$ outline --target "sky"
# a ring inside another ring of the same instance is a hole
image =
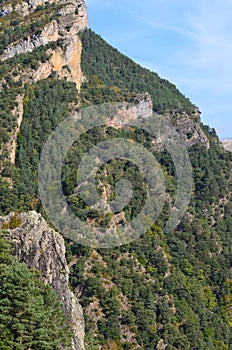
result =
[[[100,0],[85,0],[88,9],[89,23],[91,28],[113,46],[138,63],[156,72],[163,78],[167,79],[176,85],[178,89],[196,105],[198,106],[202,114],[201,116],[204,123],[215,128],[220,138],[232,137],[232,0],[226,0]]]

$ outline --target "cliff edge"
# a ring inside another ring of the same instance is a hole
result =
[[[63,305],[64,309],[70,316],[70,323],[73,334],[72,345],[72,350],[84,350],[84,321],[82,308],[75,296],[69,288],[69,270],[65,256],[65,246],[63,237],[58,233],[51,229],[41,215],[34,211],[18,214],[17,221],[19,222],[18,227],[8,229],[9,237],[13,244],[15,250],[15,254],[20,262],[24,262],[30,267],[36,268],[40,271],[42,278],[45,283],[49,283],[58,294],[59,298]],[[16,214],[12,213],[7,216],[0,218],[0,226],[8,224],[10,228],[12,221]]]

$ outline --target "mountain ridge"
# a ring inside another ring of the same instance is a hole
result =
[[[69,206],[82,220],[106,227],[110,224],[132,219],[140,210],[144,202],[146,186],[134,165],[121,159],[106,164],[100,168],[96,179],[100,195],[109,200],[115,197],[115,184],[122,176],[132,183],[135,197],[116,219],[110,212],[103,216],[82,201],[77,192],[77,169],[83,155],[99,143],[115,137],[124,138],[141,145],[156,158],[164,175],[166,189],[164,206],[159,218],[150,228],[146,234],[130,244],[112,249],[94,249],[66,239],[66,258],[70,268],[69,285],[82,307],[85,320],[85,350],[143,350],[160,349],[181,350],[230,350],[232,345],[231,332],[232,281],[231,268],[232,213],[231,198],[231,153],[224,150],[214,129],[204,126],[201,122],[199,109],[172,84],[138,65],[112,47],[88,28],[86,8],[83,1],[59,1],[29,0],[28,2],[12,1],[1,2],[0,9],[1,35],[0,51],[2,59],[0,63],[1,162],[0,195],[4,200],[0,205],[0,212],[6,222],[9,212],[32,218],[30,212],[34,210],[33,236],[41,235],[41,227],[37,223],[42,221],[48,231],[52,230],[46,224],[49,220],[41,204],[38,192],[38,165],[43,146],[52,132],[64,119],[86,107],[117,102],[125,108],[124,119],[128,117],[127,105],[134,104],[135,114],[143,107],[149,112],[158,113],[176,127],[185,142],[193,169],[194,184],[190,203],[185,215],[175,230],[166,235],[165,225],[176,197],[178,183],[173,162],[165,147],[155,147],[159,144],[154,137],[137,128],[115,126],[113,122],[86,133],[74,143],[64,160],[62,171],[62,184],[65,197]],[[26,230],[16,226],[12,231],[13,243],[15,238],[14,233],[20,232],[21,240],[28,235]],[[42,246],[33,245],[29,239],[25,243],[43,256]],[[83,330],[80,326],[81,345],[76,345],[76,350],[83,349]],[[31,261],[21,256],[20,260],[31,265]],[[37,350],[47,350],[46,344]],[[53,257],[47,255],[46,264]],[[28,247],[22,245],[22,251]]]
[[[232,138],[222,138],[221,140],[223,145],[226,150],[231,151],[232,151]]]

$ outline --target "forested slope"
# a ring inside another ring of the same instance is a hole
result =
[[[209,141],[209,149],[202,144],[193,145],[188,150],[193,170],[194,187],[190,204],[184,217],[176,230],[165,234],[164,229],[177,188],[173,163],[167,151],[155,149],[152,136],[135,128],[115,129],[111,127],[102,127],[87,133],[73,145],[64,162],[62,178],[64,192],[72,210],[84,220],[95,220],[96,224],[107,226],[112,217],[96,215],[76,194],[76,170],[83,154],[99,142],[114,137],[129,139],[139,143],[156,157],[166,178],[167,200],[160,216],[144,236],[130,244],[112,249],[92,249],[67,240],[67,255],[71,270],[70,284],[84,308],[86,331],[86,350],[102,349],[147,350],[157,349],[230,350],[232,346],[231,326],[232,286],[231,266],[232,252],[231,153],[222,149],[214,130],[206,126],[201,126]],[[199,124],[199,115],[195,106],[177,90],[174,85],[136,64],[113,48],[92,31],[88,30],[79,35],[83,43],[82,60],[82,70],[85,77],[80,93],[77,92],[76,85],[63,79],[54,72],[40,81],[26,82],[22,73],[26,68],[35,72],[40,61],[48,62],[50,56],[47,50],[62,46],[62,41],[38,48],[31,52],[10,58],[0,64],[1,84],[1,143],[6,145],[17,122],[12,110],[17,104],[17,95],[23,96],[23,119],[17,136],[15,162],[7,161],[7,149],[1,155],[2,165],[0,195],[5,200],[1,202],[1,216],[13,211],[25,211],[33,209],[45,214],[38,195],[38,166],[42,148],[51,131],[71,113],[84,107],[105,102],[116,102],[133,101],[138,93],[149,93],[153,98],[154,111],[167,116],[175,122],[180,118],[188,118]],[[143,204],[144,184],[133,164],[120,160],[116,162],[110,162],[99,170],[98,178],[107,188],[112,189],[117,179],[123,176],[132,181],[138,190],[126,213],[126,219],[130,219]],[[14,292],[15,284],[20,285],[20,280],[14,281],[16,273],[32,281],[28,293],[35,293],[40,299],[42,325],[46,322],[46,304],[43,300],[47,293],[35,272],[28,270],[11,259],[10,267],[5,270],[5,265],[1,265],[3,273],[0,277],[4,283],[11,283],[10,291]],[[1,343],[9,347],[15,336],[10,330],[2,341],[0,328]],[[2,330],[11,319],[1,317]],[[9,249],[3,240],[3,256]],[[1,50],[7,45],[2,40]]]
[[[232,346],[231,331],[231,246],[232,239],[231,200],[231,154],[223,150],[213,129],[206,126],[201,126],[210,141],[210,146],[208,150],[202,145],[195,145],[189,149],[194,179],[194,190],[187,213],[175,231],[165,235],[164,226],[170,209],[167,203],[159,219],[145,235],[130,245],[110,250],[101,249],[97,251],[71,244],[70,259],[72,253],[77,259],[76,264],[72,266],[72,286],[81,292],[81,298],[86,317],[86,349],[97,349],[99,344],[110,343],[112,348],[132,349],[160,349],[166,343],[168,349],[228,349]],[[147,91],[152,95],[155,111],[166,114],[166,110],[184,110],[191,114],[195,107],[180,94],[172,84],[162,80],[155,74],[143,69],[115,50],[92,32],[87,31],[82,34],[83,49],[82,68],[87,78],[82,91],[87,100],[97,102],[102,91],[115,85],[123,91]],[[170,158],[166,152],[155,154],[167,175],[168,191],[172,197],[175,192],[176,182]],[[122,132],[118,131],[118,135],[140,142],[149,149],[147,135],[129,130]],[[108,174],[120,172],[119,168],[112,164],[107,167]],[[75,154],[75,160],[81,153],[80,143]],[[107,179],[114,185],[110,174]],[[103,93],[102,101],[106,101]],[[73,210],[77,206],[76,201]]]

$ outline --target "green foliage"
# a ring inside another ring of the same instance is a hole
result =
[[[63,166],[62,181],[65,196],[73,211],[83,220],[91,219],[97,225],[108,226],[113,217],[109,215],[100,215],[89,207],[76,193],[76,170],[83,155],[97,143],[115,137],[122,137],[139,143],[155,155],[164,173],[168,199],[159,218],[143,237],[120,248],[95,250],[67,241],[68,258],[71,263],[70,284],[78,292],[85,311],[86,339],[86,349],[91,350],[100,348],[152,350],[163,340],[168,349],[192,350],[219,349],[229,350],[232,346],[231,330],[232,282],[231,267],[232,243],[231,166],[232,154],[223,150],[213,129],[202,126],[210,141],[210,149],[196,145],[188,150],[193,168],[194,189],[188,211],[174,232],[164,234],[164,226],[177,190],[174,164],[166,151],[154,152],[152,137],[135,128],[117,129],[103,127],[92,130],[75,142],[67,155]],[[78,102],[75,85],[64,81],[57,81],[55,75],[38,83],[26,86],[24,90],[24,114],[17,142],[16,165],[7,163],[0,179],[0,196],[5,199],[0,208],[2,215],[14,210],[42,209],[38,198],[37,179],[38,162],[44,142],[59,123],[70,114],[71,104],[80,106],[118,101],[132,101],[138,92],[148,92],[152,95],[155,111],[162,113],[171,110],[192,112],[194,106],[173,85],[134,63],[107,44],[97,35],[88,30],[80,35],[83,43],[82,68],[87,80],[83,83]],[[1,235],[0,253],[1,283],[0,349],[23,349],[33,346],[37,349],[58,349],[62,342],[67,345],[65,335],[61,328],[65,321],[50,289],[42,284],[37,274],[15,261],[11,254],[11,248]],[[136,166],[119,158],[100,167],[96,177],[96,185],[103,184],[108,190],[107,199],[115,199],[115,183],[124,177],[131,182],[134,192],[133,199],[124,210],[126,220],[130,220],[143,205],[146,192],[144,181]],[[5,88],[1,92],[0,110],[2,123],[0,134],[5,143],[15,122],[12,112],[17,94],[22,92],[21,86],[14,83],[12,75],[17,74],[17,66],[23,69],[41,60],[47,61],[46,46],[31,54],[20,55],[0,64],[0,76],[8,76]],[[16,215],[5,229],[18,227],[19,223]],[[99,196],[104,191],[99,186]],[[38,13],[44,9],[38,8]]]
[[[19,227],[21,224],[21,220],[18,216],[17,213],[13,213],[15,214],[11,217],[11,219],[9,223],[4,223],[2,226],[3,231],[5,229],[13,229]]]
[[[0,230],[0,273],[2,273],[3,272],[5,267],[10,265],[14,260],[14,258],[12,254],[13,250],[11,245],[7,242],[6,238],[6,234],[7,232],[3,230]]]
[[[51,3],[47,2],[45,6],[37,6],[36,10],[28,15],[24,17],[19,16],[19,13],[15,11],[7,15],[0,18],[0,54],[2,54],[6,48],[12,43],[17,43],[19,40],[26,39],[29,37],[37,36],[41,33],[44,28],[44,26],[53,20],[59,18],[58,11],[62,6],[61,4]]]
[[[45,285],[41,280],[38,272],[29,268],[24,264],[18,263],[12,255],[11,248],[5,239],[4,235],[2,232],[0,235],[0,349],[8,350],[13,349],[23,350],[30,348],[35,348],[39,350],[58,350],[62,347],[70,347],[71,333],[61,305],[58,301],[56,295],[49,285]]]
[[[14,210],[26,210],[39,208],[39,202],[37,196],[37,174],[39,158],[42,147],[47,138],[50,134],[61,121],[69,115],[69,103],[77,101],[75,84],[62,81],[54,81],[52,78],[41,81],[34,85],[29,85],[25,87],[24,107],[24,115],[17,141],[16,167],[10,165],[6,167],[3,173],[3,177],[0,184],[0,195],[6,199],[0,204],[0,213],[8,213]],[[14,183],[14,187],[10,188],[3,179],[9,177],[13,178]]]
[[[89,82],[96,76],[107,86],[110,87],[115,86],[126,92],[134,92],[138,93],[149,92],[152,97],[155,111],[161,113],[170,109],[193,111],[194,107],[189,100],[180,93],[175,86],[166,80],[161,78],[156,74],[142,67],[135,63],[127,57],[123,55],[113,48],[101,38],[101,37],[90,30],[85,30],[81,35],[81,39],[83,44],[82,61],[82,69]],[[94,95],[98,95],[99,91],[100,90],[96,89]],[[86,89],[86,85],[84,85],[84,89]],[[98,98],[95,102],[99,102]]]

